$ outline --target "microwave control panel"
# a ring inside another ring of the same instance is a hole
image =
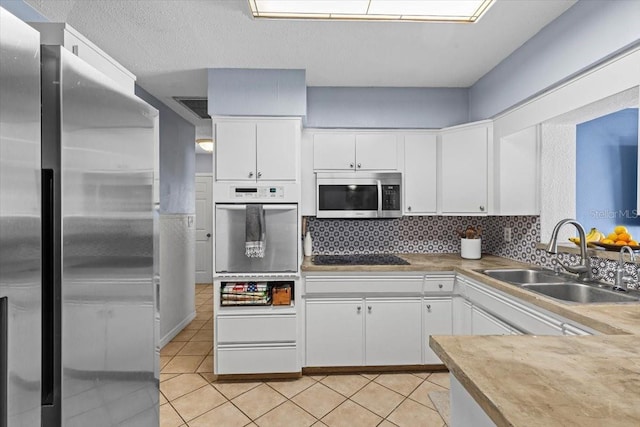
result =
[[[383,204],[383,210],[401,210],[400,201],[400,185],[388,185],[382,184]]]
[[[284,187],[280,186],[232,186],[230,189],[230,196],[232,199],[247,200],[262,199],[260,200],[279,199],[283,199],[285,194]]]

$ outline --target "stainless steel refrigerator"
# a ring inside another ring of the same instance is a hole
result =
[[[0,426],[36,426],[40,425],[41,387],[41,330],[40,159],[40,74],[39,33],[0,7]]]
[[[85,426],[158,426],[158,299],[156,207],[153,191],[158,137],[158,111],[131,93],[124,92],[108,78],[60,46],[40,46],[40,70],[15,65],[16,70],[5,70],[5,52],[23,41],[14,28],[25,25],[2,10],[2,131],[0,212],[2,216],[0,247],[2,253],[1,288],[9,309],[2,326],[7,332],[7,391],[0,405],[6,408],[8,426]],[[33,58],[38,52],[37,44],[10,54]],[[38,131],[24,132],[25,122],[38,129],[41,104],[41,145]],[[18,87],[12,79],[40,76]],[[22,115],[28,105],[31,116]],[[5,129],[15,132],[5,138]],[[5,99],[14,100],[7,106]]]

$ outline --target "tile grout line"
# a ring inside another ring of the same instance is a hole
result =
[[[299,405],[294,401],[292,399],[313,386],[319,382],[315,381],[317,382],[313,384],[297,393],[290,398],[287,398],[287,397],[283,395],[287,400],[280,405],[277,406],[280,406],[288,401],[299,408],[304,412],[310,415],[316,422],[320,420],[320,419],[316,417],[305,409]],[[268,386],[273,389],[269,384],[265,383]],[[274,391],[278,392],[279,393],[278,391],[274,389]]]
[[[174,407],[171,401],[168,401],[166,404],[171,406],[172,410],[173,409],[183,422],[183,424],[187,424],[187,422],[177,409]]]

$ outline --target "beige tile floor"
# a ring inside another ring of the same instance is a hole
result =
[[[288,427],[305,426],[380,426],[441,427],[446,425],[429,394],[449,390],[448,373],[402,373],[349,375],[307,376],[294,380],[238,382],[221,382],[213,380],[213,358],[212,351],[213,329],[212,285],[197,285],[196,290],[196,318],[161,351],[160,405],[160,426],[168,427],[284,426]]]

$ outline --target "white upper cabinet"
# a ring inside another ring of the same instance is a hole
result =
[[[365,134],[363,135],[356,135],[356,156],[355,160],[356,164],[356,170],[397,170],[397,136],[394,134]]]
[[[315,133],[314,138],[314,170],[354,171],[361,170],[397,170],[397,135],[392,133],[376,133],[358,134],[351,132],[333,132],[331,133]]]
[[[319,170],[353,170],[355,167],[355,134],[349,133],[320,133],[314,135],[313,141],[314,153],[314,169]]]
[[[441,176],[442,180],[441,189],[442,214],[487,214],[488,200],[488,163],[490,123],[482,123],[461,128],[443,131],[441,138]]]
[[[276,119],[270,120],[237,119],[233,120],[221,120],[216,122],[216,180],[221,181],[295,181],[297,176],[298,152],[301,131],[299,119]]]
[[[297,148],[300,137],[301,130],[298,122],[291,120],[284,120],[282,121],[266,121],[257,123],[257,175],[258,179],[267,180],[296,180],[296,173],[297,157],[298,153]]]
[[[435,134],[411,134],[404,137],[404,215],[411,215],[435,214],[437,210],[437,138]]]
[[[497,144],[497,169],[496,173],[497,211],[502,215],[540,215],[539,194],[539,184],[540,152],[537,125],[518,132],[501,138]]]
[[[256,166],[256,127],[255,122],[220,122],[216,124],[216,157],[216,176],[217,180],[255,180]]]

